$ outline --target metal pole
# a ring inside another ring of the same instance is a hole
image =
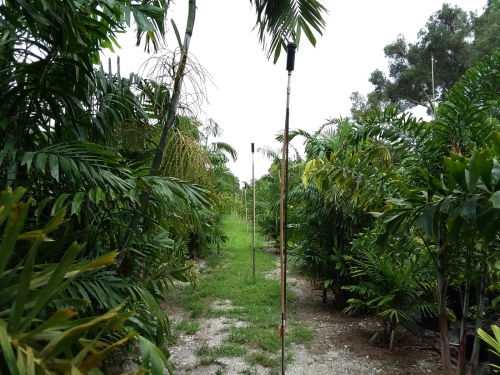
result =
[[[256,200],[255,193],[255,188],[254,167],[254,143],[251,143],[252,161],[252,181],[253,203],[253,223],[252,244],[252,276],[255,277],[255,198]]]
[[[247,201],[247,197],[246,192],[247,188],[247,184],[245,182],[244,187],[244,192],[245,210],[245,216],[246,230],[247,235],[248,233],[248,216]]]
[[[282,374],[285,375],[285,341],[286,319],[286,266],[287,244],[287,222],[288,200],[288,153],[289,131],[289,109],[290,97],[291,75],[294,69],[295,53],[297,46],[292,42],[287,45],[287,65],[288,77],[287,92],[286,109],[285,124],[283,140],[283,145],[280,194],[281,195],[280,206],[280,252],[281,278],[282,320],[280,330],[280,334],[282,341]]]
[[[435,96],[434,77],[434,64],[433,53],[431,50],[431,71],[432,89],[432,96],[433,100],[432,107],[434,115],[434,117],[436,117],[435,100]]]

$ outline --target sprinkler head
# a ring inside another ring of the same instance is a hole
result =
[[[294,43],[288,43],[287,48],[287,65],[286,69],[289,73],[290,72],[294,70],[295,57],[295,53],[297,48],[297,45]]]

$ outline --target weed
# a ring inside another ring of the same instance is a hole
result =
[[[250,367],[252,368],[248,368],[243,370],[238,374],[245,375],[256,375],[257,373],[255,368],[254,367]]]
[[[277,356],[269,354],[268,352],[262,351],[256,351],[247,356],[247,360],[249,364],[254,365],[260,365],[267,368],[275,368],[280,366],[281,362],[281,358]]]
[[[216,370],[215,375],[223,375],[224,373],[224,369],[222,367],[218,366]]]
[[[306,347],[310,347],[313,337],[313,331],[308,327],[306,327],[298,325],[294,325],[289,332],[289,337],[288,335],[289,340],[296,343],[300,343],[306,346]]]
[[[198,331],[199,327],[199,322],[194,320],[188,320],[182,319],[178,321],[175,321],[173,325],[173,329],[179,331],[183,332],[187,335],[193,335]]]

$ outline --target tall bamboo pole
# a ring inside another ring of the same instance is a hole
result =
[[[255,198],[256,200],[255,193],[255,187],[254,166],[254,143],[251,143],[252,161],[252,191],[253,195],[252,199],[253,203],[253,220],[252,225],[253,223],[252,234],[252,276],[255,277],[255,223],[256,225],[255,218]]]
[[[293,42],[287,45],[287,61],[288,81],[287,88],[286,111],[283,141],[282,164],[281,173],[280,196],[280,254],[281,276],[281,296],[282,308],[280,334],[282,341],[282,361],[281,366],[283,375],[285,374],[285,359],[286,355],[285,350],[286,311],[286,265],[287,243],[287,221],[288,199],[288,153],[289,131],[289,111],[290,97],[291,75],[294,68],[296,46]]]

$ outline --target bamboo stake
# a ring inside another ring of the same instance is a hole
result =
[[[255,277],[255,223],[256,225],[255,218],[255,187],[254,166],[254,143],[251,143],[252,161],[252,177],[253,207],[253,218],[252,247],[252,276]]]
[[[286,311],[286,265],[287,243],[287,228],[288,194],[288,153],[289,131],[289,112],[290,96],[291,74],[294,69],[295,53],[297,46],[293,43],[287,44],[287,67],[288,75],[287,94],[286,107],[285,126],[283,138],[282,169],[281,167],[280,202],[280,254],[281,276],[281,296],[282,308],[280,334],[282,341],[282,356],[281,360],[282,374],[285,375],[285,360],[286,356],[285,349]]]

